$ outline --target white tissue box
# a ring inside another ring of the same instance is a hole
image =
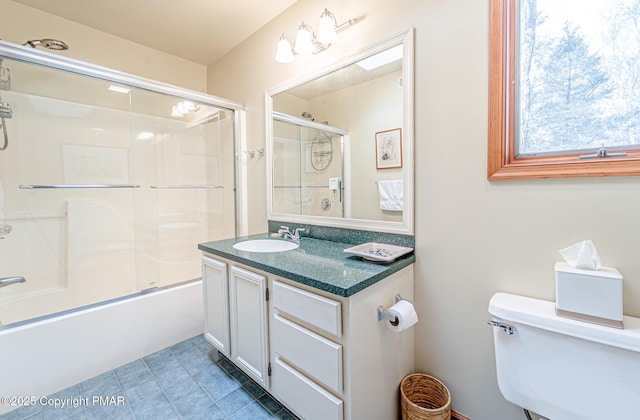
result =
[[[557,262],[555,266],[556,278],[556,315],[617,328],[623,328],[623,306],[622,275],[617,269],[609,267],[602,267],[596,271],[571,268],[566,262]]]

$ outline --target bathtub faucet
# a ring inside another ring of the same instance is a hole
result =
[[[0,278],[0,287],[3,287],[8,286],[12,284],[19,283],[23,283],[27,280],[23,277],[6,277],[4,278]]]

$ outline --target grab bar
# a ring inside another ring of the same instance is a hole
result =
[[[151,185],[150,188],[155,189],[222,189],[225,187],[221,185]]]
[[[3,287],[8,286],[12,284],[19,283],[23,283],[27,280],[23,277],[17,276],[15,277],[10,277],[0,278],[0,287]]]
[[[68,184],[36,185],[32,185],[19,185],[19,189],[72,189],[95,188],[140,188],[140,185],[136,184]]]

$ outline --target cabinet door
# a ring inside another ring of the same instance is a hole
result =
[[[230,315],[232,359],[238,366],[255,380],[264,386],[268,386],[267,368],[268,364],[267,331],[266,278],[265,277],[232,265],[230,275]]]
[[[211,258],[204,256],[202,260],[203,289],[204,299],[204,330],[205,338],[212,344],[222,353],[229,357],[230,353],[229,349],[230,345],[229,318],[228,293],[228,285],[227,264]]]

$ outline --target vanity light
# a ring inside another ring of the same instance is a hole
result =
[[[277,62],[284,63],[289,63],[294,61],[294,57],[292,48],[290,43],[288,39],[284,33],[281,36],[277,46],[277,50],[275,58]]]
[[[190,101],[182,101],[173,106],[172,105],[171,117],[182,117],[192,112],[199,110],[199,106]]]
[[[336,29],[337,25],[336,19],[334,15],[329,11],[325,8],[321,16],[319,26],[317,38],[318,42],[325,44],[331,44],[336,41],[337,37]]]
[[[275,60],[281,63],[291,63],[294,59],[294,54],[316,54],[328,48],[337,38],[337,33],[356,23],[357,19],[351,19],[337,26],[335,15],[325,8],[321,16],[318,35],[316,36],[312,28],[304,22],[299,25],[293,50],[291,44],[287,36],[283,33],[278,41]]]
[[[299,27],[298,30],[294,49],[296,53],[301,54],[309,54],[313,53],[314,48],[313,43],[314,36],[312,28],[308,25],[306,23],[302,22]]]

